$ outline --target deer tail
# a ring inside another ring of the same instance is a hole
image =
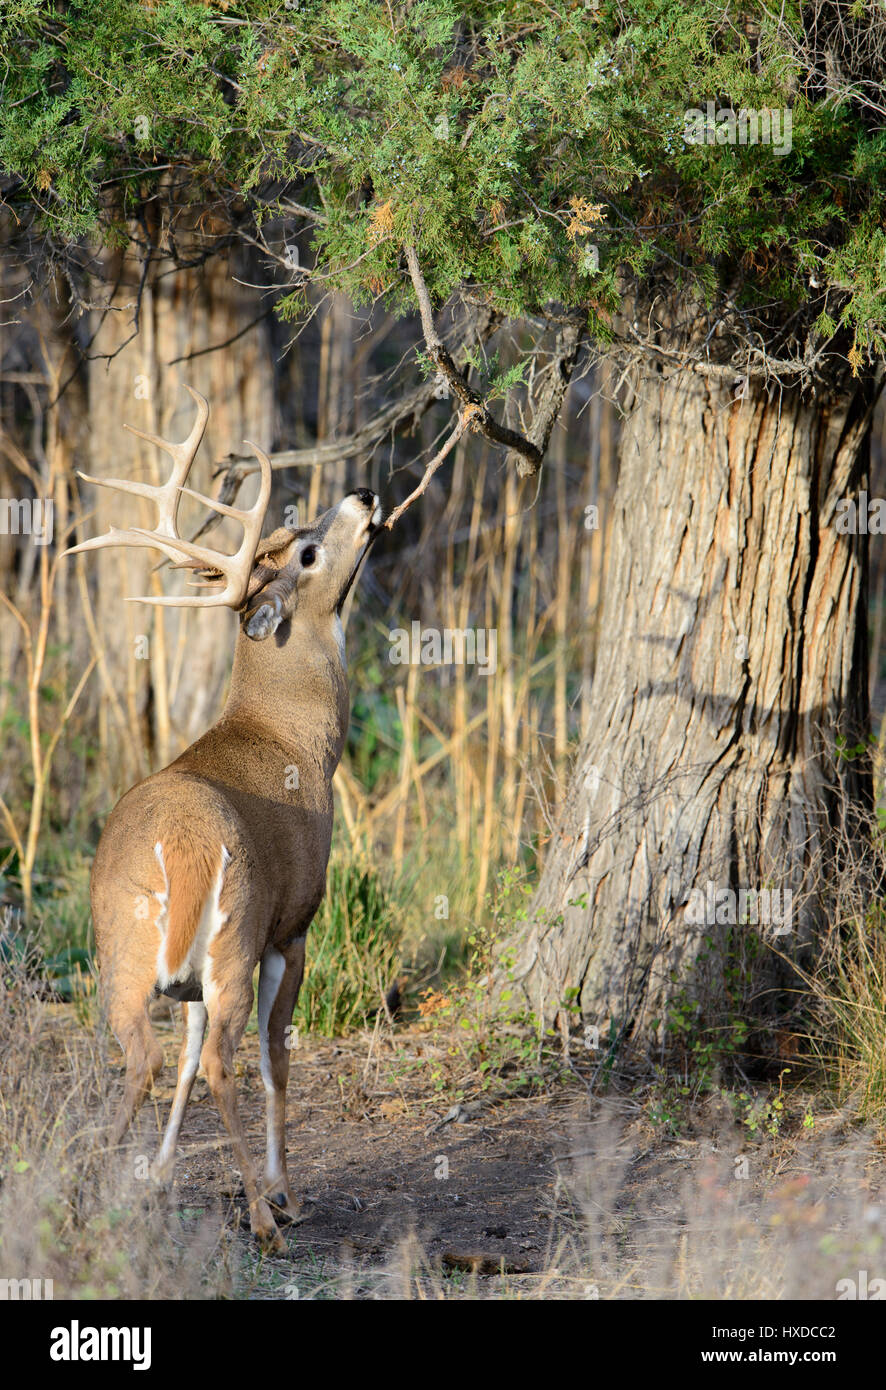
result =
[[[167,900],[166,930],[163,954],[169,978],[174,979],[183,968],[194,943],[205,912],[218,898],[224,873],[229,857],[225,847],[220,845],[213,848],[185,837],[179,832],[165,836],[155,844],[155,853],[164,875]]]

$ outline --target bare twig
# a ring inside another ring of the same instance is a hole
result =
[[[414,428],[425,413],[442,395],[437,381],[429,380],[420,384],[385,407],[356,432],[343,438],[304,448],[276,451],[269,455],[272,468],[314,467],[372,452],[386,435],[405,429]],[[213,477],[224,474],[218,500],[229,503],[245,478],[259,468],[254,456],[230,454],[213,469]],[[478,318],[470,331],[477,334],[481,342],[485,341],[496,327],[497,318],[486,309],[484,317]],[[465,341],[463,337],[454,350],[456,358],[461,358],[465,352]]]
[[[394,509],[385,520],[383,526],[390,530],[399,518],[417,498],[425,492],[434,474],[462,436],[466,428],[470,428],[470,411],[477,407],[469,406],[461,413],[457,424],[439,451],[428,463],[421,481],[411,494]]]
[[[558,328],[552,360],[546,371],[546,380],[535,404],[532,421],[527,438],[537,449],[541,457],[545,454],[554,425],[559,416],[579,353],[581,333],[581,320],[576,314]],[[519,476],[531,476],[539,470],[525,457],[513,449],[512,456]]]
[[[205,348],[181,355],[169,361],[166,366],[171,366],[184,361],[190,361],[194,359],[228,347],[244,336],[254,328],[272,315],[276,306],[272,305],[254,318],[245,326],[225,340]]]
[[[269,455],[272,468],[313,467],[371,452],[389,432],[408,427],[419,418],[437,397],[436,386],[432,383],[423,383],[380,411],[358,431],[342,439],[303,448],[277,451]],[[246,477],[258,469],[256,458],[232,453],[214,468],[213,477],[224,473],[220,500],[228,501]]]

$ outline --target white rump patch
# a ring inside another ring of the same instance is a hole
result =
[[[158,841],[154,847],[154,852],[163,875],[164,883],[164,891],[155,895],[162,906],[166,907],[168,903],[169,882],[163,852],[162,842]]]
[[[164,887],[162,891],[152,894],[159,905],[159,911],[155,920],[155,925],[158,931],[160,938],[158,949],[161,954],[165,939],[168,921],[169,882],[164,859],[162,843],[158,840],[154,847],[154,853],[159,865],[163,878]]]
[[[193,942],[180,968],[173,975],[169,970],[165,953],[168,912],[169,882],[163,857],[162,844],[158,840],[154,851],[164,873],[165,893],[156,895],[164,908],[156,921],[161,937],[158,949],[156,981],[161,991],[171,984],[196,979],[205,989],[208,983],[209,948],[213,940],[228,918],[228,914],[220,911],[220,897],[225,873],[232,857],[226,847],[222,844],[220,867],[203,908]]]

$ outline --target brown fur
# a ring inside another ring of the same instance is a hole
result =
[[[285,1095],[290,1056],[286,1031],[297,1001],[305,959],[305,935],[324,893],[333,819],[332,778],[343,748],[350,713],[338,613],[368,544],[378,499],[367,491],[341,503],[298,532],[275,535],[271,564],[256,562],[260,585],[243,607],[227,704],[218,722],[168,767],[128,791],[109,817],[92,866],[91,893],[101,976],[111,1024],[127,1055],[126,1087],[113,1132],[119,1143],[164,1061],[148,1015],[148,1003],[165,985],[157,963],[161,942],[170,976],[183,967],[222,866],[222,846],[231,857],[222,873],[217,924],[185,1015],[191,1035],[182,1049],[175,1100],[152,1175],[161,1183],[172,1178],[176,1141],[199,1061],[229,1134],[235,1161],[242,1174],[253,1230],[268,1244],[281,1249],[274,1213],[292,1219],[298,1212],[285,1165]],[[253,1005],[253,972],[259,962],[266,1028],[261,1043],[268,1109],[267,1157],[261,1179],[254,1169],[237,1105],[233,1058]],[[154,849],[158,841],[162,847],[165,881]],[[308,545],[312,553],[308,564],[300,558]],[[167,912],[158,905],[168,891]]]

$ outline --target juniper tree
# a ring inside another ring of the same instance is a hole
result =
[[[582,351],[604,352],[619,366],[626,420],[590,723],[527,925],[503,969],[540,1017],[578,1014],[618,1035],[652,1033],[690,998],[712,1026],[728,1020],[737,956],[760,987],[783,983],[755,944],[766,925],[699,921],[685,909],[699,889],[791,889],[796,905],[792,932],[777,943],[786,955],[811,946],[825,909],[828,830],[839,807],[863,811],[869,800],[865,537],[834,526],[838,504],[865,486],[869,428],[886,328],[886,238],[884,220],[886,11],[872,0],[793,0],[778,6],[732,0],[512,0],[508,4],[331,0],[242,3],[7,0],[0,23],[3,59],[0,158],[6,234],[30,262],[58,267],[81,299],[95,244],[135,242],[146,259],[188,225],[188,254],[216,252],[243,237],[292,270],[283,310],[297,318],[312,280],[405,313],[421,308],[427,362],[448,379],[458,413],[454,432],[476,427],[501,444],[524,477],[537,470],[567,378]],[[554,363],[524,438],[515,440],[441,340],[439,325],[456,299],[483,315],[550,326]],[[288,260],[288,237],[310,239],[311,259]]]

